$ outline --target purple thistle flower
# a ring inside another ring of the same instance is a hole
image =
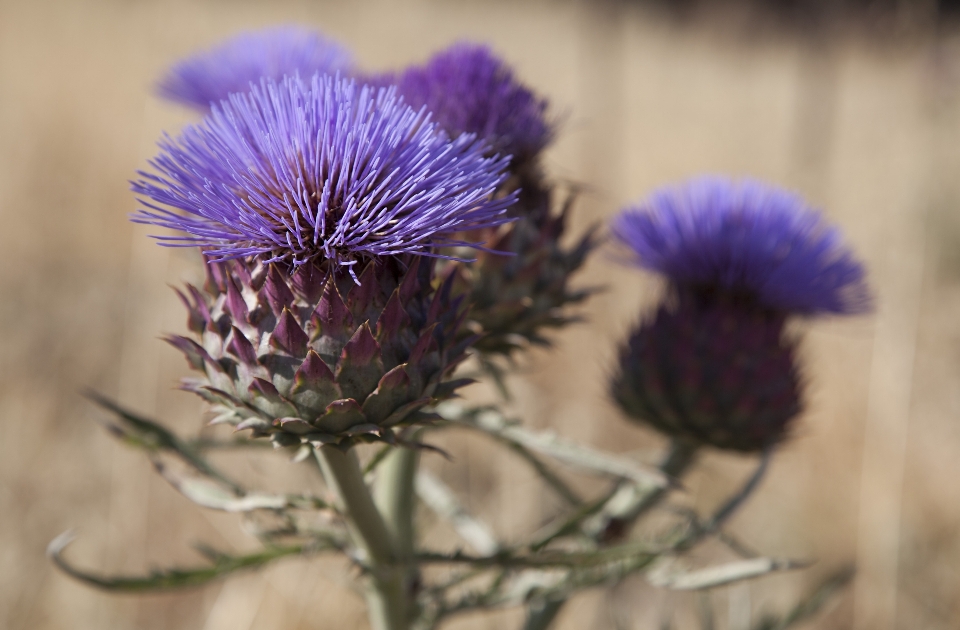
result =
[[[317,73],[328,74],[350,71],[353,65],[351,54],[343,47],[319,33],[296,26],[279,26],[258,31],[242,33],[214,47],[183,60],[173,66],[157,86],[159,94],[165,98],[206,111],[214,104],[225,99],[232,93],[245,92],[265,78],[280,80],[285,76],[298,74],[308,79]]]
[[[158,238],[166,245],[203,247],[212,260],[256,257],[265,262],[285,261],[295,266],[327,260],[350,268],[362,259],[403,254],[441,256],[432,249],[441,246],[481,247],[453,236],[466,231],[497,226],[510,220],[505,212],[516,197],[491,198],[504,179],[509,158],[487,157],[488,147],[469,134],[452,141],[432,123],[424,110],[417,111],[404,104],[392,88],[372,89],[338,77],[315,75],[310,82],[291,76],[278,83],[265,79],[249,93],[233,94],[200,123],[186,128],[177,140],[166,136],[160,143],[161,152],[150,164],[158,174],[144,172],[132,185],[143,206],[131,220],[177,230],[186,234]]]
[[[796,194],[753,180],[734,181],[717,177],[703,177],[656,191],[646,200],[623,211],[612,223],[614,237],[631,250],[633,262],[639,266],[663,274],[676,284],[743,294],[772,309],[803,314],[831,313],[850,314],[869,311],[871,301],[863,267],[844,244],[839,229],[829,226]]]
[[[497,152],[514,156],[515,161],[522,161],[536,155],[552,140],[553,130],[545,119],[546,101],[539,98],[517,80],[511,69],[486,46],[460,42],[436,54],[423,65],[411,67],[395,76],[387,74],[368,78],[373,84],[381,85],[394,81],[405,99],[414,107],[424,106],[431,111],[436,121],[453,136],[463,133],[472,133],[486,139]]]

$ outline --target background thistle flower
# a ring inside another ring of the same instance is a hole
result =
[[[454,236],[465,231],[494,227],[509,220],[505,212],[516,196],[491,197],[503,181],[507,159],[485,156],[486,146],[468,134],[451,141],[428,117],[404,104],[393,89],[361,87],[345,79],[315,75],[310,81],[291,76],[278,83],[266,80],[247,94],[235,94],[215,108],[203,122],[186,128],[178,139],[164,138],[159,156],[150,162],[157,173],[141,172],[132,189],[141,195],[142,209],[133,216],[133,221],[163,226],[186,234],[158,238],[165,244],[203,247],[214,261],[255,256],[266,262],[286,262],[296,266],[319,259],[352,269],[363,258],[413,253],[438,256],[433,248],[478,245]]]
[[[468,133],[484,138],[497,153],[513,156],[513,169],[537,156],[553,137],[553,128],[546,118],[547,102],[536,95],[516,79],[511,68],[485,45],[458,43],[432,56],[425,64],[410,67],[395,75],[389,74],[371,78],[376,84],[395,83],[406,101],[415,107],[427,107],[438,123],[453,136]]]
[[[626,248],[633,264],[664,274],[671,284],[668,299],[652,320],[637,327],[621,350],[618,370],[611,383],[612,396],[631,418],[650,424],[671,436],[722,448],[744,451],[760,450],[784,438],[790,421],[801,409],[801,391],[792,342],[784,339],[783,327],[787,316],[826,313],[846,314],[863,312],[870,307],[864,269],[843,244],[839,230],[827,226],[797,195],[753,181],[735,182],[719,178],[700,178],[677,187],[658,190],[640,205],[626,209],[612,222],[614,237]]]
[[[175,64],[157,84],[158,93],[165,98],[205,111],[231,94],[249,91],[251,84],[258,85],[263,78],[279,80],[286,76],[298,75],[308,80],[315,74],[350,73],[353,67],[352,55],[345,48],[318,32],[296,26],[280,26],[261,30],[241,33],[208,50],[198,53]]]
[[[160,156],[151,163],[160,175],[145,173],[133,186],[145,207],[132,220],[179,230],[187,234],[162,238],[165,244],[204,247],[210,278],[203,288],[189,287],[183,297],[194,338],[169,338],[205,376],[185,386],[213,403],[219,419],[273,438],[281,446],[307,441],[348,445],[355,439],[394,439],[389,427],[416,419],[417,409],[452,392],[459,383],[440,383],[461,358],[473,338],[456,334],[464,313],[451,293],[453,268],[437,288],[432,263],[438,246],[476,246],[453,235],[504,223],[513,196],[491,198],[503,179],[506,160],[487,156],[486,146],[467,134],[453,140],[396,96],[393,89],[360,88],[344,79],[315,76],[309,83],[292,76],[278,83],[265,80],[248,94],[234,94],[199,125],[187,128],[179,139],[164,139]]]
[[[626,247],[633,262],[643,268],[662,274],[677,285],[695,286],[748,295],[764,306],[785,312],[810,315],[820,313],[852,314],[868,311],[870,303],[864,268],[843,244],[840,231],[824,224],[819,214],[813,210],[796,194],[752,180],[738,182],[718,177],[704,177],[691,180],[679,186],[659,189],[639,205],[628,208],[613,221],[612,234]]]
[[[560,244],[566,228],[572,195],[561,203],[563,207],[555,213],[556,193],[540,168],[541,151],[554,139],[555,125],[547,117],[548,102],[518,81],[509,65],[484,45],[458,43],[434,55],[425,63],[398,72],[371,76],[365,80],[374,85],[395,85],[409,103],[426,107],[437,122],[453,136],[471,132],[485,139],[495,151],[511,155],[510,176],[500,187],[500,195],[517,191],[517,201],[509,211],[518,220],[494,233],[491,251],[479,251],[476,262],[462,270],[456,291],[467,295],[471,306],[468,318],[484,335],[474,346],[487,356],[508,354],[531,343],[546,344],[545,329],[561,327],[574,319],[564,308],[585,298],[590,292],[570,289],[569,278],[582,264],[594,245],[591,232],[569,247]],[[509,252],[513,256],[500,256],[496,252]]]

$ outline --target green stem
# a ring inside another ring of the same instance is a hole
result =
[[[693,463],[698,450],[698,445],[682,439],[675,438],[671,441],[669,452],[659,467],[662,472],[674,480],[682,476]],[[668,486],[655,489],[644,498],[630,515],[634,521],[659,503],[662,498],[672,489]]]
[[[419,581],[419,569],[414,561],[415,539],[414,523],[415,495],[415,480],[420,458],[420,450],[413,448],[396,447],[392,449],[384,458],[377,471],[374,499],[384,519],[397,555],[397,569],[401,573],[403,589],[408,604],[405,611],[408,618],[413,616],[413,607],[415,586]],[[410,440],[416,440],[416,433]]]
[[[632,524],[647,512],[659,504],[672,488],[671,486],[639,486],[635,484],[624,484],[610,500],[598,517],[585,528],[588,535],[595,540],[602,543],[617,539],[624,535]],[[670,449],[659,467],[660,471],[672,479],[681,477],[693,463],[698,450],[698,444],[675,437],[670,444]]]
[[[401,561],[409,560],[413,553],[414,542],[413,519],[415,500],[415,488],[414,481],[419,460],[419,453],[418,449],[397,447],[391,450],[377,469],[377,478],[374,496]]]
[[[531,602],[528,607],[528,611],[523,628],[523,630],[547,630],[553,622],[565,603],[566,599],[544,599]]]
[[[372,627],[376,630],[406,630],[409,626],[408,599],[404,584],[404,570],[397,562],[399,555],[393,543],[393,538],[367,487],[355,452],[351,450],[344,452],[333,446],[324,446],[314,449],[315,456],[329,485],[339,497],[348,518],[350,530],[357,543],[366,553],[371,575],[367,593],[368,610]]]
[[[632,523],[645,513],[657,505],[670,491],[670,486],[649,486],[645,488],[639,488],[634,484],[625,484],[620,487],[624,494],[620,497],[620,491],[616,492],[607,503],[608,508],[603,511],[595,521],[585,528],[589,536],[600,543],[609,542],[623,535]],[[670,478],[679,478],[692,464],[698,449],[696,444],[676,438],[671,441],[669,452],[658,468]],[[523,630],[547,630],[551,625],[566,602],[564,597],[542,599],[529,605]],[[622,504],[613,508],[619,498]]]

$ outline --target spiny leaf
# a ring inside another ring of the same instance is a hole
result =
[[[300,545],[269,548],[261,552],[242,556],[232,556],[225,554],[217,554],[211,566],[185,569],[175,568],[152,571],[149,575],[137,576],[107,576],[81,570],[70,565],[62,556],[63,549],[73,540],[72,532],[65,532],[52,541],[48,547],[47,554],[57,567],[72,577],[89,585],[109,591],[122,592],[143,592],[197,586],[239,570],[256,568],[278,558],[299,554],[318,549]]]
[[[326,287],[321,300],[315,310],[314,317],[318,326],[316,326],[317,334],[338,336],[353,327],[353,318],[338,289],[335,282],[329,282]]]
[[[199,472],[222,482],[239,491],[239,486],[226,478],[209,464],[193,449],[171,432],[155,422],[138,416],[90,389],[85,395],[94,402],[117,415],[127,426],[115,426],[116,431],[129,442],[150,450],[161,451],[171,451]]]
[[[230,313],[234,321],[246,323],[248,320],[248,308],[240,290],[233,276],[227,276],[226,280],[227,286],[227,291],[226,308]]]
[[[192,368],[199,371],[204,371],[204,365],[208,364],[214,367],[218,367],[217,363],[213,360],[204,348],[192,340],[181,336],[172,335],[164,338],[164,340],[182,352],[187,359]]]
[[[202,507],[230,512],[247,512],[257,510],[280,510],[288,508],[326,509],[330,507],[324,500],[307,495],[278,495],[260,492],[238,493],[206,478],[188,476],[165,466],[160,462],[155,462],[154,467],[162,477],[189,500]]]
[[[357,330],[344,347],[336,375],[337,381],[341,388],[345,398],[352,398],[356,400],[363,400],[375,389],[380,378],[383,373],[383,365],[381,357],[381,349],[373,335],[366,321]]]

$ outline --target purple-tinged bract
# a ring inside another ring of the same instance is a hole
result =
[[[550,142],[554,131],[545,118],[547,102],[534,94],[516,79],[511,69],[486,46],[460,42],[435,55],[423,65],[410,67],[394,78],[403,97],[414,107],[424,106],[431,111],[436,121],[452,135],[472,133],[487,140],[497,152],[514,156],[515,160],[521,162],[534,156]],[[375,83],[389,82],[390,76],[372,78]]]
[[[156,173],[140,172],[141,179],[132,184],[144,207],[132,219],[185,233],[157,238],[170,245],[203,247],[212,261],[253,257],[263,261],[297,265],[328,262],[350,268],[366,259],[404,254],[437,255],[436,246],[480,246],[456,237],[466,231],[493,227],[508,221],[506,211],[516,195],[492,198],[505,176],[508,158],[488,157],[488,147],[470,134],[451,139],[433,124],[424,110],[417,111],[403,103],[392,88],[372,89],[338,77],[316,75],[309,81],[290,76],[278,83],[266,79],[249,93],[232,95],[198,125],[187,127],[179,138],[160,141],[161,153],[150,163]]]
[[[622,212],[612,223],[613,235],[631,251],[633,261],[641,267],[664,274],[676,285],[741,294],[750,297],[764,307],[788,313],[808,314],[829,313],[847,314],[863,312],[871,308],[864,267],[844,244],[839,230],[829,226],[796,194],[752,180],[735,182],[724,178],[703,177],[656,191],[645,201]]]
[[[635,329],[621,348],[618,368],[611,382],[611,394],[630,418],[649,425],[670,436],[719,448],[747,452],[758,451],[784,440],[802,407],[801,382],[795,362],[795,343],[783,337],[784,314],[742,303],[734,296],[706,296],[680,289],[673,292],[652,318]]]
[[[233,93],[245,92],[265,78],[279,80],[286,76],[298,75],[307,79],[318,73],[322,74],[349,73],[353,66],[352,56],[345,48],[317,32],[296,26],[280,26],[257,31],[241,33],[215,47],[187,58],[174,65],[157,85],[158,92],[165,98],[205,111]]]

